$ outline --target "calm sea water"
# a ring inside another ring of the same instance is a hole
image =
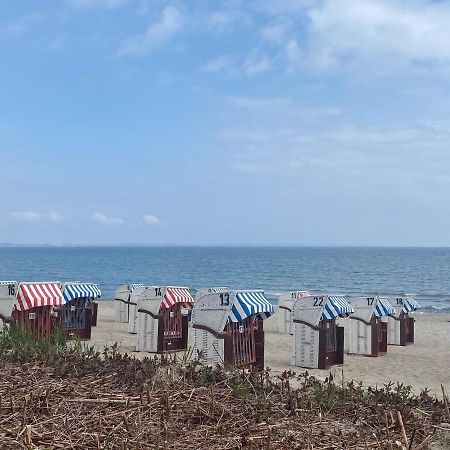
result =
[[[151,285],[182,285],[194,288],[220,285],[235,288],[260,288],[265,290],[271,300],[276,301],[277,295],[290,289],[307,289],[314,293],[342,293],[351,298],[358,295],[378,293],[382,294],[415,293],[424,311],[450,311],[450,248],[341,248],[257,247],[29,247],[0,248],[0,279],[22,281],[59,280],[75,280],[99,283],[105,299],[112,298],[116,286],[123,283],[140,282]]]

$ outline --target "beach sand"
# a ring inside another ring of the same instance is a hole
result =
[[[292,336],[278,333],[278,317],[276,313],[264,322],[265,336],[265,365],[271,369],[273,375],[279,374],[286,370],[292,370],[299,374],[307,370],[311,374],[323,379],[328,376],[331,371],[339,381],[344,376],[344,380],[362,381],[365,385],[380,386],[391,381],[411,385],[414,392],[418,393],[427,387],[432,395],[441,396],[441,383],[450,391],[450,350],[449,327],[450,314],[426,314],[416,313],[415,343],[406,347],[388,346],[388,353],[376,358],[345,354],[344,365],[334,367],[329,371],[294,367],[289,365],[293,345]],[[127,333],[128,324],[115,323],[115,301],[99,301],[98,325],[92,329],[92,343],[99,348],[118,342],[119,352],[134,354],[140,359],[151,354],[134,352],[137,335]],[[340,323],[346,328],[346,351],[348,351],[348,319],[340,319]]]

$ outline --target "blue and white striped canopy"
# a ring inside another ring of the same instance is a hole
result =
[[[415,299],[411,297],[407,297],[404,301],[402,309],[402,312],[407,313],[415,311],[420,308],[420,306]]]
[[[231,312],[228,320],[231,322],[238,322],[252,315],[257,315],[258,318],[263,319],[270,317],[274,311],[273,305],[268,301],[262,292],[253,292],[238,292],[236,295],[236,299],[233,304]]]
[[[64,301],[67,302],[76,298],[98,298],[101,296],[101,292],[97,284],[87,283],[78,283],[74,284],[65,284],[64,294],[63,292]]]
[[[339,317],[347,317],[354,312],[352,307],[343,296],[329,296],[326,303],[324,307],[324,311],[322,313],[322,318],[330,320]]]
[[[386,298],[379,297],[374,312],[375,316],[380,317],[392,315],[395,315],[395,311],[391,304],[390,303]]]

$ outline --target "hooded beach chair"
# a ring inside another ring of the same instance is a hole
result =
[[[25,331],[34,335],[36,339],[41,340],[49,338],[53,332],[61,330],[61,320],[58,309],[64,305],[64,301],[60,282],[25,282],[18,284],[16,292],[16,301],[14,305],[12,314],[13,320],[17,326]]]
[[[222,364],[239,368],[254,366],[264,369],[264,341],[263,320],[272,315],[274,310],[273,306],[266,298],[262,290],[229,290],[225,292],[212,292],[202,296],[195,302],[192,312],[192,325],[194,329],[194,352],[209,365]]]
[[[136,351],[142,351],[158,353],[164,353],[174,351],[178,351],[187,349],[188,336],[188,311],[192,306],[194,300],[190,294],[187,287],[164,286],[160,287],[149,286],[141,290],[137,301],[138,315],[137,338]]]
[[[359,354],[369,356],[378,356],[387,352],[387,324],[381,320],[384,317],[394,314],[394,310],[386,297],[376,296],[370,296],[366,297],[359,297],[353,300],[351,304],[354,309],[354,313],[350,318],[350,343],[349,354]]]
[[[121,323],[129,323],[130,309],[130,296],[133,291],[138,287],[143,287],[145,284],[127,284],[121,285],[116,288],[114,299],[116,307],[116,322]]]
[[[17,281],[0,281],[0,331],[4,325],[12,321],[12,314],[14,305],[16,301],[16,297]]]
[[[64,282],[62,285],[63,297],[65,303],[61,310],[62,318],[62,325],[66,339],[72,339],[76,338],[82,340],[89,340],[91,337],[91,331],[94,324],[95,308],[95,304],[94,300],[101,297],[101,292],[97,284],[90,283],[70,282]]]
[[[342,295],[323,295],[321,296],[309,296],[296,299],[293,308],[293,352],[291,360],[291,365],[308,368],[326,369],[335,364],[343,364],[344,356],[344,327],[337,326],[336,319],[347,317],[353,313],[353,308]]]
[[[408,315],[420,308],[420,307],[412,294],[405,294],[403,295],[389,298],[388,300],[395,311],[384,319],[387,323],[387,345],[394,345],[405,346],[414,342],[415,336],[414,324],[416,320]]]
[[[284,293],[279,297],[278,302],[279,328],[279,333],[288,334],[293,334],[292,317],[292,313],[294,304],[297,299],[307,297],[311,295],[308,291],[304,290],[305,291],[292,291]]]

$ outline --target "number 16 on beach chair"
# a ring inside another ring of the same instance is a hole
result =
[[[337,326],[336,319],[340,317],[344,318],[353,313],[353,308],[346,300],[344,296],[338,295],[325,295],[321,296],[310,296],[297,299],[294,304],[293,309],[293,351],[291,365],[308,368],[326,369],[335,364],[343,364],[344,356],[344,328]]]
[[[382,321],[382,317],[386,317],[395,313],[390,303],[386,297],[375,296],[367,297],[359,297],[353,300],[351,304],[355,311],[350,318],[350,342],[349,353],[376,357],[387,352],[387,323]]]
[[[414,327],[415,319],[408,315],[420,308],[420,307],[412,294],[406,294],[401,296],[391,297],[388,299],[394,311],[394,313],[382,319],[387,322],[387,345],[394,345],[405,346],[414,342]]]
[[[212,292],[202,296],[195,301],[192,313],[192,324],[194,331],[194,352],[208,364],[214,365],[219,364],[231,367],[242,368],[254,366],[260,369],[264,369],[264,341],[263,320],[272,315],[274,310],[272,305],[266,298],[263,291],[257,290],[228,290],[224,292]]]
[[[14,305],[16,301],[16,297],[17,281],[0,281],[0,331],[7,323],[11,323],[12,319],[12,313]]]
[[[171,286],[155,287],[146,287],[141,291],[137,301],[138,314],[137,339],[136,351],[143,351],[157,353],[164,353],[174,351],[179,351],[187,349],[188,335],[188,310],[192,307],[193,299],[187,287],[179,287]]]

